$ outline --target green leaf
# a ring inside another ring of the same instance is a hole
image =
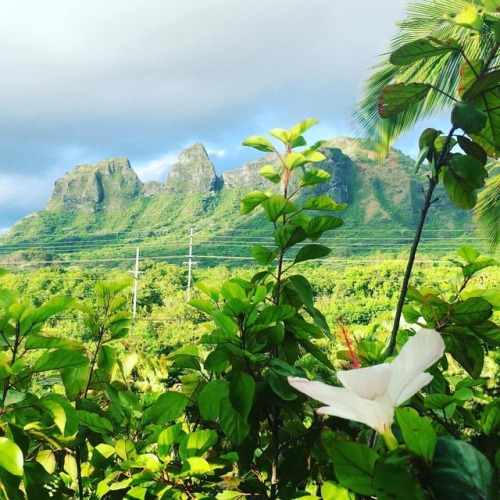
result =
[[[499,86],[500,80],[500,70],[497,69],[480,75],[480,76],[475,78],[474,82],[463,95],[462,98],[466,100],[472,99],[486,92],[495,88]]]
[[[196,455],[201,456],[212,446],[217,442],[218,438],[217,433],[212,430],[197,430],[188,434],[187,439],[183,439],[179,448],[179,453],[182,459],[185,460]]]
[[[202,417],[209,420],[214,420],[219,417],[219,410],[221,399],[229,397],[229,385],[226,381],[212,380],[203,388],[199,396],[198,402],[199,406],[199,410]]]
[[[382,499],[393,499],[401,497],[401,493],[404,492],[405,500],[425,500],[428,498],[419,482],[413,477],[412,464],[414,457],[404,450],[398,449],[378,458],[375,468],[375,474],[373,483],[377,493],[377,498]]]
[[[277,228],[274,232],[275,241],[277,245],[280,249],[285,250],[290,247],[305,240],[307,236],[303,228],[299,226],[286,225]]]
[[[500,398],[497,397],[490,403],[485,406],[482,412],[481,417],[480,424],[483,431],[487,436],[491,436],[496,430],[500,424]]]
[[[61,349],[45,353],[37,359],[33,368],[33,372],[38,372],[61,369],[71,367],[84,366],[88,364],[87,358],[79,352]]]
[[[375,465],[379,457],[377,453],[366,445],[352,442],[338,440],[331,443],[326,443],[323,439],[323,443],[328,453],[332,458],[335,474],[339,482],[347,488],[361,495],[375,495],[375,489],[373,484],[375,469]]]
[[[70,401],[74,401],[82,395],[84,394],[90,375],[90,364],[80,366],[65,368],[61,370],[61,376],[65,389],[66,395]]]
[[[47,492],[47,497],[53,500],[62,500],[69,497],[72,493],[69,489],[66,490],[63,481],[53,475],[53,471],[49,473],[39,462],[25,462],[24,471],[23,483],[26,495],[27,496],[22,498],[36,499],[41,498],[41,492]]]
[[[254,245],[252,248],[252,254],[257,263],[264,266],[268,265],[276,259],[276,254],[270,250],[260,245]]]
[[[272,305],[264,308],[260,313],[255,323],[263,325],[270,325],[275,323],[279,321],[285,320],[291,318],[295,315],[295,310],[292,306],[286,305],[280,305],[278,306]]]
[[[323,257],[329,254],[332,251],[327,247],[322,245],[314,244],[310,244],[302,247],[298,252],[294,260],[294,264],[295,264],[309,260],[316,259]]]
[[[206,370],[216,372],[222,372],[229,366],[231,357],[230,353],[222,347],[222,348],[218,347],[218,348],[210,353],[207,357],[204,365]]]
[[[471,297],[452,306],[449,317],[452,322],[464,325],[471,325],[480,323],[490,318],[493,313],[493,307],[489,302],[479,297]]]
[[[49,301],[33,311],[32,320],[34,324],[42,322],[60,312],[67,310],[73,306],[75,302],[73,298],[69,297],[53,297]]]
[[[474,100],[474,105],[479,109],[486,113],[487,118],[485,127],[477,134],[470,136],[473,140],[484,148],[488,155],[494,158],[498,157],[498,153],[500,150],[500,88],[495,88],[486,92]]]
[[[331,174],[324,170],[315,167],[311,167],[307,169],[299,183],[299,187],[312,187],[316,185],[326,181],[331,178]]]
[[[277,184],[281,181],[281,177],[277,174],[273,166],[271,165],[264,165],[266,166],[262,167],[260,171],[260,175],[266,178],[272,182],[276,184]]]
[[[212,304],[210,301],[201,299],[191,299],[189,302],[190,305],[203,312],[209,315],[213,313],[214,309]]]
[[[5,437],[0,437],[0,468],[2,468],[14,476],[23,476],[23,469],[24,459],[22,451],[17,444]]]
[[[210,298],[212,300],[217,303],[220,299],[220,294],[218,289],[212,286],[207,285],[206,283],[201,282],[197,282],[196,281],[195,286],[197,288]]]
[[[137,454],[134,444],[131,440],[127,439],[119,439],[115,445],[115,449],[118,456],[124,460],[133,459]]]
[[[240,209],[242,214],[246,215],[252,212],[257,206],[261,205],[261,204],[270,197],[268,195],[260,191],[251,191],[244,196],[242,200]]]
[[[300,122],[293,127],[289,131],[289,140],[293,142],[306,131],[313,126],[318,123],[318,119],[309,118]]]
[[[156,402],[150,407],[144,411],[142,420],[144,424],[151,423],[158,424],[160,425],[169,422],[174,421],[182,415],[184,409],[188,402],[187,397],[182,393],[171,391],[167,391],[159,396]]]
[[[222,331],[231,335],[235,335],[238,331],[238,325],[229,317],[221,312],[215,312],[212,316],[217,327],[222,330]]]
[[[457,135],[457,140],[460,147],[464,152],[465,154],[470,156],[474,158],[478,161],[484,166],[487,162],[487,154],[485,150],[478,144],[466,137],[461,135]]]
[[[236,298],[242,301],[246,301],[246,296],[245,291],[242,286],[234,281],[229,280],[224,282],[221,288],[221,295],[228,300],[232,298]]]
[[[252,376],[244,372],[238,372],[231,378],[229,389],[229,397],[232,405],[241,415],[244,421],[246,421],[252,407],[255,390],[255,381]]]
[[[347,203],[338,204],[331,197],[324,195],[318,196],[312,196],[307,199],[303,205],[303,209],[310,210],[333,211],[341,211],[347,207]]]
[[[286,199],[283,195],[272,195],[262,202],[262,206],[264,210],[266,216],[268,220],[274,222],[284,215],[298,211],[295,204]]]
[[[437,441],[437,435],[429,420],[420,417],[416,411],[411,408],[398,408],[396,411],[396,419],[403,435],[403,439],[410,450],[424,459],[429,464],[431,464]]]
[[[494,472],[488,460],[475,448],[466,442],[456,440],[448,436],[442,436],[438,440],[432,468],[429,474],[430,482],[435,497],[441,500],[450,500],[458,498],[462,500],[496,499]]]
[[[464,277],[472,276],[483,269],[494,266],[498,266],[498,262],[492,258],[486,257],[479,257],[477,261],[471,264],[466,265],[462,270],[462,273]]]
[[[460,208],[468,210],[473,209],[477,202],[477,196],[473,189],[465,179],[455,174],[452,169],[448,168],[444,174],[443,183],[446,191],[451,201]]]
[[[328,215],[321,215],[311,219],[305,228],[306,233],[308,238],[314,241],[320,238],[322,234],[326,231],[335,229],[343,225],[343,220],[339,218]]]
[[[88,411],[82,410],[77,410],[78,420],[79,418],[79,423],[100,434],[111,435],[113,434],[113,426],[109,420],[94,413]]]
[[[411,64],[418,61],[432,57],[441,56],[457,50],[454,46],[431,37],[428,37],[404,44],[391,54],[389,61],[396,66],[403,66]]]
[[[481,163],[481,162],[471,156],[456,154],[451,158],[450,167],[454,172],[457,175],[464,179],[470,187],[477,189],[483,187],[485,183],[485,180],[488,175],[486,168]]]
[[[322,498],[326,499],[345,500],[355,500],[355,495],[339,485],[338,485],[332,481],[326,481],[321,487],[321,494]]]
[[[183,424],[179,423],[168,427],[161,432],[158,437],[158,446],[157,450],[159,458],[163,461],[169,461],[170,456],[171,446],[175,443],[179,444],[184,440],[186,433],[182,429],[182,425]]]
[[[242,144],[246,146],[252,147],[260,151],[267,152],[274,152],[275,149],[272,143],[267,139],[263,137],[259,136],[251,136],[244,140]]]
[[[383,89],[379,97],[378,104],[378,109],[379,115],[383,118],[388,118],[398,114],[406,110],[412,105],[422,101],[427,95],[432,86],[424,83],[411,83],[407,84],[399,83],[398,84],[388,85]]]
[[[186,460],[183,464],[181,471],[181,477],[185,476],[188,477],[199,475],[204,475],[212,472],[212,467],[205,459],[201,457],[194,456],[186,459]]]
[[[480,341],[476,337],[464,336],[457,337],[453,336],[451,340],[452,344],[449,352],[467,372],[473,378],[478,378],[482,371],[484,363],[484,351]]]
[[[294,401],[297,397],[297,392],[292,388],[288,382],[287,377],[282,375],[282,371],[279,367],[278,370],[275,366],[271,366],[268,373],[267,378],[269,384],[274,393],[278,396],[285,401]]]
[[[474,263],[480,255],[479,252],[472,247],[467,245],[465,245],[460,248],[457,252],[458,255],[469,263]]]
[[[449,405],[456,403],[456,397],[444,394],[432,394],[425,397],[424,404],[426,408],[435,410],[444,409]]]
[[[482,26],[482,18],[477,10],[475,5],[471,4],[465,4],[461,11],[451,16],[446,16],[445,19],[459,26],[467,28],[476,30],[480,30]]]
[[[220,402],[219,414],[220,424],[223,431],[230,440],[236,445],[240,445],[248,435],[250,431],[250,426],[243,418],[238,411],[234,409],[230,401],[229,397],[225,398],[222,398]]]
[[[116,364],[117,357],[116,352],[114,348],[108,345],[103,345],[99,350],[98,354],[97,365],[100,370],[106,373],[111,373]]]
[[[25,345],[26,349],[47,349],[56,348],[72,350],[82,350],[83,348],[82,344],[76,340],[45,336],[36,334],[31,334],[27,337]]]
[[[289,170],[293,170],[303,165],[307,164],[310,160],[303,155],[299,153],[295,152],[290,152],[292,153],[287,154],[284,161],[286,165]]]
[[[306,308],[309,312],[311,314],[314,309],[314,303],[313,290],[311,285],[308,280],[304,276],[300,275],[293,275],[288,277],[288,279],[292,284],[294,288],[297,292]],[[310,246],[315,246],[314,244]]]
[[[280,128],[276,128],[269,131],[269,135],[270,135],[276,138],[282,142],[286,145],[290,142],[288,131],[285,130]]]

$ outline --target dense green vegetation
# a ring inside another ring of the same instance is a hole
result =
[[[438,29],[429,37],[400,44],[389,56],[392,66],[406,68],[421,81],[387,82],[378,96],[378,114],[394,125],[432,92],[443,92],[433,79],[433,61],[457,74],[451,114],[451,129],[445,134],[430,127],[421,133],[416,170],[426,170],[426,187],[407,261],[377,259],[371,264],[336,258],[327,263],[348,265],[330,269],[318,263],[333,252],[325,243],[344,226],[345,199],[336,200],[325,186],[331,178],[321,141],[308,147],[303,134],[318,121],[309,118],[288,129],[272,129],[267,136],[250,136],[242,144],[273,155],[274,161],[258,166],[263,182],[242,197],[241,212],[254,225],[266,228],[266,238],[251,240],[251,255],[257,266],[240,269],[225,267],[195,269],[196,290],[188,290],[187,269],[151,259],[143,262],[137,281],[117,269],[103,268],[50,267],[0,274],[0,498],[185,499],[225,500],[247,498],[278,500],[355,498],[469,500],[498,498],[498,472],[500,468],[499,325],[498,261],[467,244],[457,249],[449,266],[417,262],[423,231],[434,211],[447,221],[444,206],[435,206],[438,187],[460,209],[472,210],[488,175],[487,157],[497,158],[500,123],[500,72],[496,69],[500,47],[499,1],[464,4],[461,0],[449,0],[460,7],[442,18],[466,38],[445,38]],[[394,197],[367,196],[376,221],[389,216],[401,193],[395,190]],[[87,184],[85,197],[101,196],[102,185]]]

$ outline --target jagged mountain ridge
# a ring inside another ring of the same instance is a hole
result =
[[[258,216],[244,217],[239,214],[239,202],[246,192],[257,189],[266,190],[277,188],[258,174],[263,165],[275,162],[275,158],[270,154],[218,176],[203,144],[197,143],[181,152],[176,164],[169,170],[165,182],[141,182],[127,159],[119,158],[102,161],[92,165],[79,165],[55,182],[52,195],[45,208],[20,220],[0,241],[0,250],[3,254],[16,253],[14,242],[34,243],[48,239],[55,241],[71,239],[102,241],[102,251],[108,246],[110,233],[117,234],[114,243],[133,233],[141,232],[157,239],[157,243],[185,234],[188,227],[196,227],[201,241],[206,242],[217,239],[218,234],[233,234],[238,230],[246,230],[248,235],[262,233],[262,223]],[[413,175],[413,161],[397,150],[392,150],[383,166],[376,162],[374,146],[358,139],[339,138],[328,141],[322,151],[327,158],[319,166],[331,174],[330,180],[314,189],[315,194],[328,194],[340,203],[347,202],[349,207],[342,216],[346,222],[344,231],[363,231],[378,230],[382,227],[395,232],[412,229],[415,225],[420,204],[420,180]],[[457,228],[466,230],[471,223],[468,214],[455,208],[445,200],[430,224],[440,228]],[[66,252],[80,255],[98,255],[99,249],[93,247],[90,253],[79,248]]]

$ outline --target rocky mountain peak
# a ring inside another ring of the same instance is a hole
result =
[[[172,194],[181,194],[188,195],[196,193],[204,195],[213,195],[217,189],[218,179],[214,167],[204,147],[201,143],[196,143],[181,152],[176,163],[172,167],[167,176],[166,183],[166,192]]]
[[[53,187],[52,195],[46,207],[47,210],[55,211],[60,210],[73,212],[79,210],[94,213],[99,207],[111,211],[120,210],[130,200],[136,197],[141,192],[142,183],[130,165],[129,161],[123,157],[98,162],[94,164],[81,164],[61,178],[56,181]]]

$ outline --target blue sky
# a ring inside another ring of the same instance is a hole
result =
[[[243,161],[256,157],[256,153],[241,146],[242,139],[277,127],[288,128],[308,116],[321,120],[308,137],[312,140],[352,134],[348,120],[365,77],[387,47],[404,12],[405,0],[352,1],[322,0],[76,0],[65,2],[58,0],[4,2],[0,12],[0,101],[3,107],[0,116],[0,228],[10,227],[18,219],[45,206],[55,180],[81,163],[90,163],[113,157],[127,157],[142,180],[164,180],[168,169],[182,149],[199,140],[206,146],[218,172],[239,167]],[[398,146],[409,154],[414,153],[413,143],[403,137]]]

